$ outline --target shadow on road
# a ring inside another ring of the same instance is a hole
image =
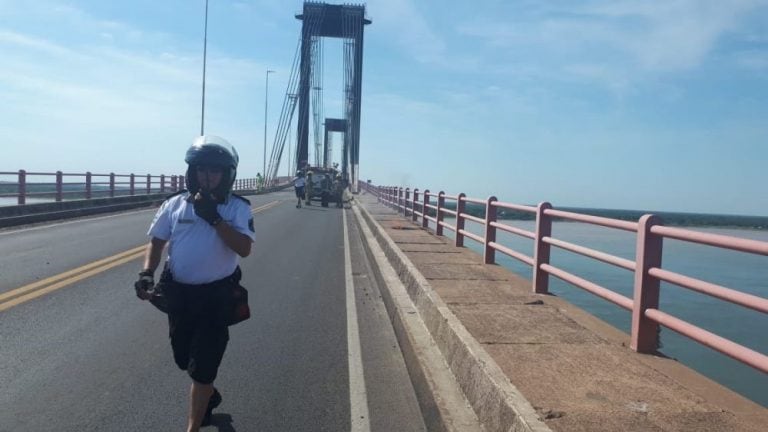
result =
[[[236,430],[232,424],[233,420],[231,414],[220,413],[216,413],[211,416],[211,426],[216,427],[219,432],[236,432]]]
[[[321,211],[325,212],[330,210],[330,207],[312,206],[307,206],[306,205],[302,206],[303,211],[304,210]]]

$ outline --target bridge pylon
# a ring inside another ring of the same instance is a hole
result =
[[[314,68],[323,66],[314,64],[313,46],[320,37],[344,38],[344,119],[337,120],[343,120],[345,128],[342,148],[342,172],[344,177],[350,184],[353,191],[358,191],[358,178],[363,49],[363,27],[372,22],[365,18],[365,5],[335,5],[318,2],[304,2],[302,13],[295,17],[302,21],[302,30],[299,91],[299,111],[297,133],[297,145],[296,158],[297,166],[308,160],[310,93]],[[323,155],[327,154],[326,148]]]

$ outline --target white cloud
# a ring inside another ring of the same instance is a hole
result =
[[[753,1],[747,0],[723,1],[677,0],[656,2],[638,1],[614,2],[587,10],[603,18],[624,21],[637,21],[640,25],[640,29],[629,34],[633,37],[624,39],[625,49],[633,54],[642,66],[651,70],[682,70],[697,67],[714,48],[717,41],[725,33],[734,29],[740,20],[754,10],[766,5],[764,0]]]
[[[494,17],[483,17],[458,25],[458,31],[465,36],[477,38],[484,42],[492,53],[505,52],[504,56],[535,67],[552,69],[591,81],[595,78],[605,78],[609,86],[615,88],[642,78],[648,74],[655,75],[695,69],[704,63],[717,47],[722,38],[737,29],[740,22],[767,4],[765,0],[715,1],[683,0],[643,1],[632,0],[619,2],[563,3],[556,6],[542,6],[515,14],[504,20]],[[496,58],[487,60],[492,64]]]
[[[373,0],[368,3],[367,11],[372,14],[371,18],[377,28],[375,31],[380,34],[385,34],[395,40],[398,45],[418,61],[424,63],[446,63],[446,45],[443,39],[432,29],[427,21],[416,7],[416,3],[411,0]]]
[[[734,55],[737,64],[744,68],[758,71],[763,73],[768,72],[768,54],[766,51],[752,50],[744,51],[739,52]]]

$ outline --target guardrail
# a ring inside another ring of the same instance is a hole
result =
[[[112,173],[106,174],[85,173],[41,172],[28,172],[24,170],[12,172],[0,172],[0,180],[4,177],[13,177],[15,181],[0,182],[0,198],[16,198],[18,206],[26,204],[28,198],[51,199],[56,202],[60,202],[66,199],[85,199],[124,196],[145,195],[156,193],[175,192],[184,187],[185,179],[183,175],[119,174]],[[255,178],[236,179],[233,190],[255,190],[264,186]],[[3,188],[16,190],[3,192]],[[29,180],[34,177],[34,181]]]
[[[764,242],[664,226],[656,215],[646,214],[637,221],[626,221],[558,210],[547,202],[532,206],[501,202],[493,195],[485,200],[466,197],[464,193],[452,196],[441,191],[437,194],[424,190],[396,187],[385,187],[363,184],[364,189],[377,196],[379,201],[417,222],[420,218],[422,227],[430,229],[433,223],[435,233],[442,237],[445,228],[455,232],[455,247],[463,246],[466,237],[477,242],[484,247],[484,263],[494,264],[497,250],[532,267],[532,291],[540,294],[548,293],[549,277],[551,275],[615,304],[631,312],[631,348],[637,352],[653,353],[658,345],[658,326],[661,325],[763,372],[768,374],[768,356],[689,323],[659,309],[659,290],[662,281],[763,313],[768,315],[768,299],[763,298],[663,269],[661,265],[664,238],[678,240],[753,254],[768,256],[768,242]],[[552,222],[555,218],[586,223],[636,233],[636,259],[633,261],[557,239],[552,237]],[[552,246],[634,272],[634,298],[629,298],[550,264],[550,251]],[[535,233],[499,222],[497,216],[499,208],[535,214]],[[529,256],[497,243],[496,235],[499,230],[534,240],[533,255]],[[485,217],[481,218],[465,213],[467,203],[485,205]],[[481,225],[486,229],[483,237],[464,229],[467,221]],[[455,225],[445,222],[445,214],[455,217]],[[446,200],[455,203],[455,211],[445,207]]]

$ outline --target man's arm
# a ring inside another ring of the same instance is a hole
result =
[[[151,270],[153,274],[155,270],[156,270],[160,263],[162,257],[162,253],[164,248],[167,243],[167,240],[163,240],[156,237],[152,237],[146,248],[145,255],[143,270]]]
[[[250,237],[237,231],[225,221],[222,221],[215,225],[214,228],[219,236],[221,237],[225,244],[243,258],[248,256],[251,252],[252,241]]]

